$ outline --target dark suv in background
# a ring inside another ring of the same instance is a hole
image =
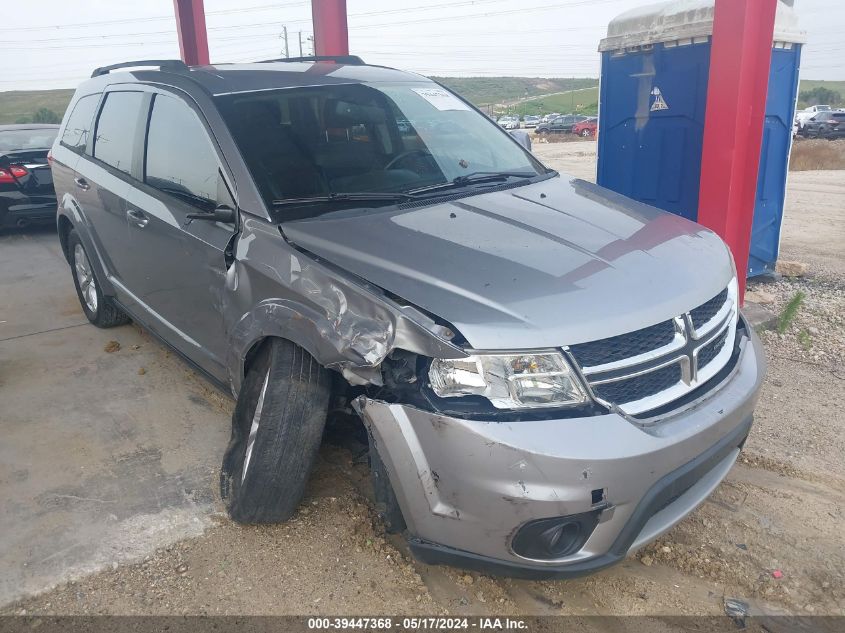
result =
[[[736,275],[730,253],[720,238],[701,226],[548,169],[495,123],[462,99],[426,78],[346,57],[187,68],[182,62],[154,62],[155,69],[113,72],[137,62],[100,69],[76,91],[53,151],[53,173],[60,200],[58,230],[83,310],[101,328],[135,320],[238,399],[221,473],[221,494],[233,519],[248,523],[280,521],[292,516],[302,495],[329,411],[359,415],[368,432],[377,506],[391,531],[406,530],[414,553],[427,562],[450,562],[510,574],[545,576],[580,574],[609,565],[672,527],[705,499],[731,468],[749,431],[764,369],[759,343],[739,312]]]
[[[573,132],[573,126],[590,118],[582,115],[563,115],[554,118],[548,122],[540,124],[536,126],[535,133],[541,136],[552,134],[568,134]]]
[[[799,128],[798,134],[808,138],[821,138],[832,139],[845,137],[845,111],[822,111],[815,114],[804,122],[803,126]]]
[[[48,154],[60,127],[53,124],[16,124],[12,125],[0,125],[0,227],[25,227],[34,223],[55,223],[57,202],[48,158]]]

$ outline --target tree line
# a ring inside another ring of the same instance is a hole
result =
[[[31,116],[20,116],[15,122],[19,124],[32,123],[57,124],[61,122],[61,116],[49,108],[43,107],[34,112]]]

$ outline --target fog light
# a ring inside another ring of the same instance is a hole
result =
[[[578,551],[590,536],[598,522],[599,510],[575,515],[535,520],[527,523],[518,530],[512,542],[512,548],[514,553],[525,558],[540,560],[552,560],[562,558]]]

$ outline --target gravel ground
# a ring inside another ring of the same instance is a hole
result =
[[[804,301],[783,333],[763,332],[762,337],[770,364],[755,424],[740,462],[712,497],[699,509],[667,535],[618,566],[580,580],[533,582],[494,578],[455,569],[421,565],[411,559],[401,539],[385,536],[370,504],[366,469],[348,448],[325,443],[304,503],[293,521],[280,526],[244,527],[233,524],[221,513],[203,537],[184,541],[133,564],[120,566],[6,607],[0,613],[235,614],[641,614],[721,614],[726,596],[748,600],[755,612],[845,615],[845,537],[841,528],[845,503],[845,414],[845,338],[842,228],[845,224],[845,172],[793,172],[783,239],[783,255],[810,265],[806,276],[764,284],[752,283],[750,289],[770,295],[770,308],[778,315],[799,291]],[[555,168],[586,179],[594,178],[595,143],[535,144],[535,152]]]

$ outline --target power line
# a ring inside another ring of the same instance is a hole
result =
[[[0,28],[0,32],[9,31],[29,31],[40,30],[97,27],[112,24],[134,24],[140,22],[148,22],[166,20],[175,20],[175,14],[130,18],[69,24],[25,27],[8,27]],[[239,13],[245,13],[290,7],[300,7],[305,8],[310,5],[299,0],[298,2],[276,3],[274,4],[206,12],[206,16],[213,15],[223,15]]]

